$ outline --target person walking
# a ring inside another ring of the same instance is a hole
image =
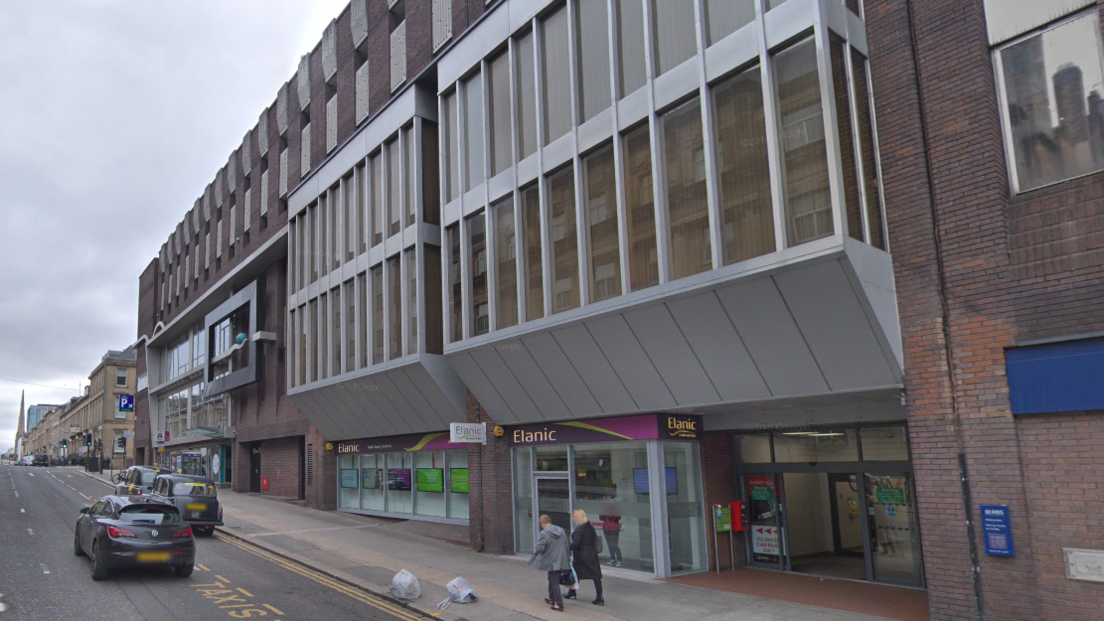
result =
[[[599,606],[604,605],[601,565],[598,554],[597,543],[597,533],[584,510],[578,509],[573,512],[573,519],[575,526],[572,531],[570,548],[573,554],[573,560],[572,564],[578,581],[587,580],[594,580],[596,597],[592,603]],[[568,599],[577,599],[577,583],[563,596]]]
[[[610,557],[609,565],[615,567],[621,567],[623,558],[621,550],[619,546],[619,538],[622,528],[621,521],[622,517],[618,515],[600,515],[599,518],[602,522],[603,533]]]
[[[548,590],[549,597],[545,599],[546,603],[551,605],[551,609],[557,611],[563,611],[564,607],[562,595],[560,589],[560,575],[562,571],[570,569],[568,538],[564,530],[560,527],[553,524],[551,518],[547,515],[540,515],[539,522],[541,530],[536,539],[534,547],[534,552],[528,563],[530,567],[547,572]]]

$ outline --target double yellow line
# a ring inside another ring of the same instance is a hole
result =
[[[351,598],[371,606],[405,621],[425,621],[425,617],[410,612],[398,606],[377,599],[373,596],[357,589],[313,571],[304,568],[276,555],[272,554],[240,541],[218,534],[215,538],[282,567],[287,570],[307,578],[319,584],[344,594]]]

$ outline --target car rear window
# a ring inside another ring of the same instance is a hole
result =
[[[179,482],[174,485],[174,496],[181,496],[208,497],[217,497],[216,488],[210,484],[202,482]]]
[[[157,505],[128,505],[119,512],[119,521],[136,524],[148,524],[155,525],[180,523],[181,519],[179,513],[174,507]]]
[[[156,478],[157,474],[155,471],[143,471],[141,474],[141,485],[146,486],[152,485],[154,479]]]

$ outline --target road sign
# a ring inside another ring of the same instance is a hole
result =
[[[1008,506],[1002,505],[981,505],[980,509],[984,539],[984,546],[986,554],[994,556],[1013,557],[1015,554]]]
[[[122,394],[118,398],[118,409],[122,412],[134,412],[134,395]]]
[[[158,432],[156,438],[156,442],[159,444],[164,444],[165,440],[165,434],[161,432]]]

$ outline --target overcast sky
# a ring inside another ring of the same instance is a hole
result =
[[[13,444],[21,391],[26,391],[27,403],[62,403],[77,392],[107,350],[124,348],[136,340],[138,277],[171,232],[276,94],[278,87],[294,73],[301,55],[312,49],[328,22],[339,14],[349,0],[192,0],[188,2],[150,2],[143,0],[72,0],[65,2],[0,2],[0,249],[0,452]],[[61,389],[16,383],[10,380],[40,384]]]

